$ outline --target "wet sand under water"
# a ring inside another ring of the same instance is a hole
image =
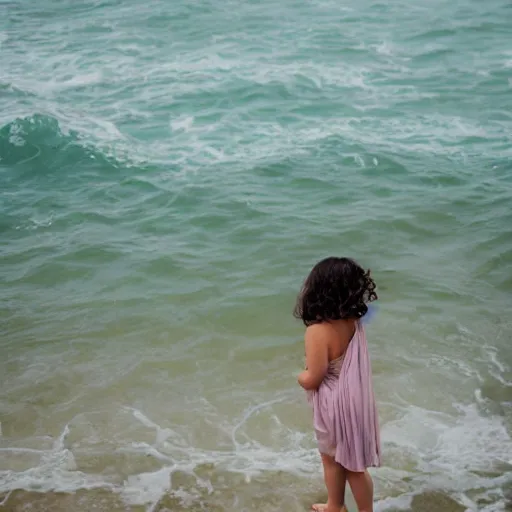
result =
[[[263,511],[277,511],[290,512],[310,510],[311,503],[322,501],[326,497],[321,493],[312,491],[304,494],[293,503],[288,500],[284,501],[273,489],[270,481],[257,483],[260,488],[268,485],[266,495],[251,499],[250,485],[240,481],[236,489],[216,491],[193,503],[183,502],[179,495],[179,491],[165,495],[160,501],[149,508],[142,506],[128,506],[122,502],[116,494],[103,489],[83,490],[71,494],[59,493],[42,493],[23,491],[16,491],[0,497],[1,509],[7,512],[24,512],[28,510],[35,510],[39,512],[81,512],[94,510],[100,512],[171,512],[197,512],[201,511],[218,512],[226,512],[224,503],[232,501],[233,507],[228,510]],[[429,491],[413,497],[408,508],[396,508],[385,506],[385,510],[392,512],[404,510],[414,512],[464,512],[466,507],[445,494]],[[352,497],[347,495],[348,512],[356,512]],[[506,510],[512,510],[512,500]],[[376,510],[384,509],[376,506]]]

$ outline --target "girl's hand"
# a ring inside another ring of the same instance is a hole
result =
[[[309,373],[307,369],[306,369],[300,373],[298,377],[298,382],[300,386],[307,390],[310,389],[307,387],[310,379]]]

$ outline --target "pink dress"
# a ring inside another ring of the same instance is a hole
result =
[[[327,374],[317,391],[308,391],[308,400],[313,407],[314,417],[314,427],[320,452],[333,456],[337,462],[349,471],[360,472],[367,468],[380,466],[381,460],[380,440],[378,416],[374,397],[371,368],[366,337],[363,325],[360,320],[356,325],[356,331],[345,352],[341,357],[330,362]]]

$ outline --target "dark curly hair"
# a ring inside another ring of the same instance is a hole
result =
[[[376,286],[370,274],[370,270],[365,271],[362,267],[353,260],[348,258],[329,257],[316,264],[305,281],[297,300],[294,312],[295,317],[301,319],[306,326],[327,321],[352,318],[358,319],[364,316],[368,310],[367,304],[378,298],[375,290]]]

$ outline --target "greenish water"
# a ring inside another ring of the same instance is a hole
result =
[[[438,500],[452,498],[465,509],[496,512],[510,507],[512,487],[512,86],[511,3],[503,0],[356,1],[140,1],[0,0],[0,500],[13,511],[31,505],[33,510],[304,510],[323,493],[320,465],[313,438],[310,413],[295,379],[303,357],[302,327],[290,317],[295,295],[312,264],[328,254],[351,255],[373,270],[380,296],[378,314],[368,327],[382,427],[384,467],[374,472],[378,510],[447,510]]]

